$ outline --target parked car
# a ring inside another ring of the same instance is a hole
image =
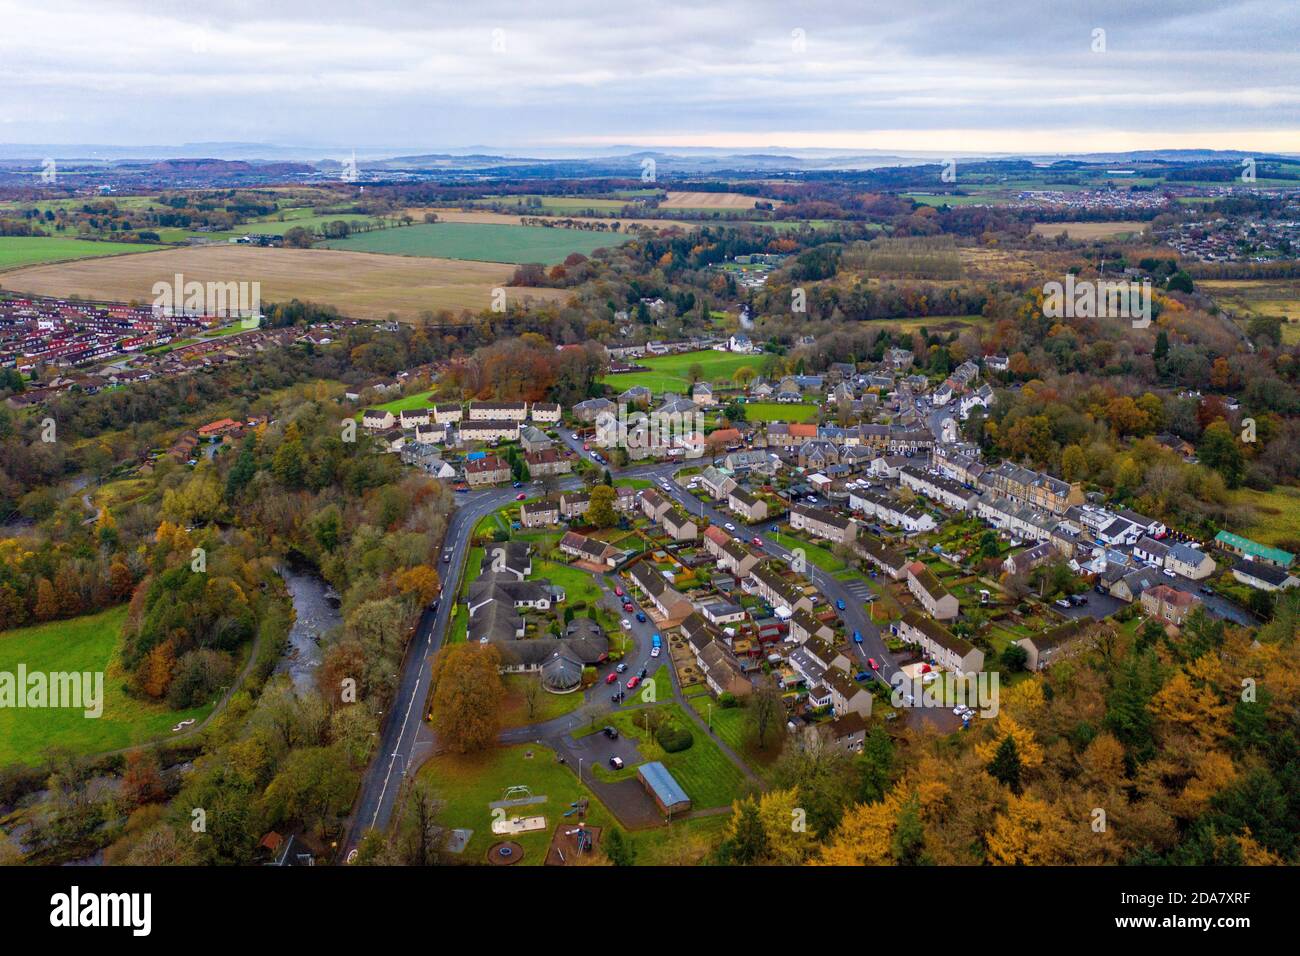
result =
[[[762,548],[765,546],[761,537],[756,536],[752,538],[752,543],[755,547]]]
[[[635,608],[630,602],[624,602],[622,606],[625,612],[630,613],[634,612]]]
[[[1163,575],[1167,577],[1172,579],[1177,577],[1176,573],[1170,569],[1167,568],[1162,571]]]
[[[1212,595],[1215,593],[1212,587],[1208,585],[1202,585],[1199,589],[1200,593],[1207,595]]]
[[[521,482],[519,481],[515,481],[511,484],[513,488],[517,489],[521,487]]]
[[[842,611],[846,611],[846,604],[842,599],[838,599],[835,601],[837,610]]]
[[[854,630],[853,635],[853,641],[856,643],[861,644],[863,639],[861,634],[859,630]]]
[[[643,667],[638,674],[639,678],[643,680],[647,677],[648,671],[647,667]]]
[[[621,619],[621,626],[626,630],[630,630],[632,626],[630,619]]]
[[[617,728],[608,725],[603,728],[602,732],[607,739],[617,739],[619,735]]]
[[[609,763],[612,768],[616,770],[619,770],[623,768],[624,764],[623,760],[617,756],[611,756],[609,759]]]
[[[639,623],[644,623],[648,620],[644,612],[637,610],[635,616]]]
[[[620,598],[624,597],[625,591],[619,586],[615,586],[614,591],[615,595]]]
[[[615,671],[621,674],[627,670],[627,663],[621,662],[616,665]]]
[[[617,673],[612,672],[606,676],[605,684],[612,684],[616,682],[618,678]]]
[[[656,645],[652,647],[650,654],[651,657],[657,657],[660,655],[661,649],[660,645]]]
[[[724,528],[729,531],[734,532],[737,530],[735,524],[728,522],[724,524]]]
[[[516,501],[522,501],[526,500],[527,494],[521,491],[515,498]]]
[[[868,663],[869,667],[873,670],[879,670],[879,665],[874,657],[868,658]]]
[[[1062,599],[1057,599],[1054,603],[1056,606],[1064,609],[1068,609],[1072,606],[1070,601],[1065,598],[1060,598]]]
[[[579,435],[575,432],[576,433],[571,433],[571,439],[575,441],[579,440]]]
[[[633,690],[637,687],[641,680],[641,678],[637,675],[635,675],[628,680],[626,686],[628,690]]]

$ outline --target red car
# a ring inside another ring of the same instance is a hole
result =
[[[521,492],[516,496],[515,501],[525,501],[527,496],[526,493]]]
[[[624,590],[619,586],[615,586],[614,591],[615,595],[621,598],[624,596]]]
[[[752,540],[752,544],[756,547],[762,548],[764,546],[763,542],[761,538],[755,535]]]
[[[624,602],[623,607],[624,611],[630,613],[634,612],[635,608],[631,602]]]
[[[613,684],[617,679],[617,673],[612,672],[607,675],[605,682],[607,684]]]
[[[633,690],[637,687],[641,680],[641,678],[637,675],[635,675],[629,679],[626,686],[628,690]]]
[[[879,666],[874,658],[868,658],[868,663],[872,670],[878,670]]]

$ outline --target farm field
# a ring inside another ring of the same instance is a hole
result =
[[[147,255],[34,266],[8,273],[3,284],[8,289],[55,296],[80,295],[85,298],[118,301],[149,301],[154,282],[169,281],[176,272],[196,281],[260,281],[262,302],[269,303],[294,299],[335,305],[343,314],[362,319],[381,319],[392,313],[402,320],[414,321],[422,311],[443,309],[479,311],[490,306],[493,287],[507,288],[507,301],[518,297],[563,298],[556,291],[507,287],[515,269],[507,264],[388,256],[327,250],[261,249],[245,246],[219,245],[158,251]]]
[[[364,233],[324,243],[327,248],[359,252],[519,264],[536,262],[548,265],[560,262],[572,252],[588,255],[596,249],[620,245],[631,237],[625,235],[556,228],[439,222]]]
[[[632,199],[616,199],[585,197],[574,197],[539,195],[511,195],[470,200],[473,205],[504,204],[523,204],[527,206],[531,203],[537,204],[528,208],[566,213],[588,210],[598,210],[615,211],[620,210],[633,201]]]
[[[1149,223],[1138,221],[1114,221],[1110,222],[1066,222],[1036,223],[1031,230],[1036,234],[1051,238],[1066,233],[1070,238],[1083,240],[1116,238],[1128,235],[1139,234],[1149,227]]]
[[[725,193],[682,191],[669,191],[664,199],[659,202],[658,208],[662,209],[723,210],[740,210],[753,209],[759,198],[736,193]],[[765,200],[779,206],[780,200]]]
[[[1231,312],[1243,327],[1254,315],[1284,318],[1282,329],[1283,343],[1289,345],[1300,343],[1300,280],[1206,280],[1198,282],[1198,288],[1213,296],[1222,307]]]
[[[812,404],[788,404],[769,402],[749,402],[744,405],[746,421],[755,422],[783,422],[804,423],[815,419],[819,407]]]
[[[995,194],[969,195],[937,194],[914,192],[900,194],[923,205],[938,207],[945,205],[953,207],[980,205],[990,206],[1004,204],[1010,201],[1004,197]]]
[[[15,673],[20,663],[30,672],[103,672],[103,713],[99,718],[86,718],[82,709],[28,709],[0,708],[0,765],[39,762],[46,748],[58,746],[80,753],[93,753],[116,749],[168,735],[173,726],[186,719],[202,720],[211,710],[210,706],[183,711],[127,697],[122,687],[125,677],[117,663],[120,631],[128,613],[125,605],[96,614],[0,632],[0,672]]]
[[[425,212],[434,212],[441,222],[492,224],[522,226],[523,217],[517,214],[509,214],[490,211],[469,211],[438,207],[414,207],[406,210],[419,221]],[[652,218],[564,216],[562,218],[584,223],[597,223],[606,225],[617,222],[624,228],[635,225],[645,227],[658,232],[679,228],[687,231],[699,228],[700,223],[683,220]],[[610,232],[606,236],[618,236],[622,233]]]
[[[154,244],[105,242],[53,237],[0,237],[0,271],[14,269],[36,264],[159,251],[160,246]],[[8,283],[4,283],[6,288],[11,287]]]
[[[689,370],[697,363],[702,369],[702,380],[715,384],[722,380],[729,380],[740,367],[749,366],[757,372],[764,356],[728,353],[711,350],[643,358],[638,361],[651,371],[626,372],[605,376],[604,383],[619,391],[638,385],[648,387],[658,394],[665,391],[685,392],[690,388]]]

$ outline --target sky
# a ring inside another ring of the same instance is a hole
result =
[[[1300,4],[1293,0],[921,0],[912,3],[730,0],[692,2],[537,0],[449,2],[302,0],[44,0],[0,1],[0,144],[161,144],[243,142],[337,148],[461,148],[481,145],[516,153],[613,146],[896,150],[999,153],[1091,152],[1159,148],[1211,148],[1263,152],[1300,152]]]

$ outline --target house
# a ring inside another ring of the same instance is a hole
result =
[[[864,747],[867,726],[863,716],[851,711],[828,722],[810,727],[809,730],[821,734],[831,748],[851,754],[861,753]]]
[[[908,464],[899,469],[900,484],[929,499],[952,510],[960,512],[973,512],[976,508],[979,497],[977,492],[964,486],[958,482],[940,475],[934,475],[914,465]]]
[[[723,467],[734,476],[744,476],[753,472],[765,475],[775,474],[776,464],[772,456],[767,452],[760,450],[741,450],[728,453],[723,459]]]
[[[1060,552],[1052,541],[1045,541],[1007,557],[1002,564],[1003,572],[1009,575],[1016,575],[1025,574],[1058,556]]]
[[[712,624],[719,627],[743,622],[748,616],[744,608],[728,601],[714,601],[701,605],[699,611]]]
[[[1242,557],[1275,565],[1282,568],[1289,568],[1295,561],[1295,555],[1282,549],[1266,546],[1245,537],[1225,531],[1221,531],[1216,535],[1215,543],[1219,548]]]
[[[1149,564],[1159,567],[1164,567],[1166,558],[1170,550],[1169,546],[1149,536],[1144,536],[1133,545],[1132,553],[1135,558]]]
[[[469,402],[467,420],[471,422],[478,421],[508,421],[513,422],[517,425],[522,423],[526,420],[528,407],[526,402],[497,402],[473,401]]]
[[[571,520],[585,514],[590,505],[591,495],[586,492],[564,492],[560,495],[559,504],[560,516]]]
[[[855,552],[862,558],[896,580],[903,578],[907,572],[908,561],[902,553],[889,548],[874,536],[862,534],[855,543]]]
[[[767,519],[769,511],[766,501],[758,498],[744,489],[738,487],[734,487],[729,491],[727,501],[729,509],[741,517],[748,523],[760,522]]]
[[[798,463],[801,468],[812,470],[820,470],[838,464],[840,459],[839,452],[835,445],[829,440],[817,438],[805,442],[799,446],[798,455]]]
[[[631,387],[618,395],[618,401],[620,405],[630,406],[648,407],[653,399],[653,392],[646,386],[637,385]]]
[[[1164,584],[1159,584],[1143,591],[1140,598],[1143,611],[1150,616],[1175,625],[1181,625],[1185,618],[1193,609],[1202,603],[1196,595],[1181,591]]]
[[[576,420],[586,423],[594,423],[602,414],[614,414],[617,410],[617,403],[605,398],[592,398],[576,404],[573,408],[573,415]]]
[[[848,503],[851,509],[861,513],[868,518],[873,517],[881,523],[902,528],[910,533],[915,533],[933,530],[937,524],[933,516],[918,507],[904,504],[895,500],[875,489],[859,487],[850,491]],[[872,461],[873,466],[887,459],[877,458]]]
[[[1131,603],[1140,599],[1142,593],[1147,589],[1161,583],[1156,572],[1148,568],[1142,568],[1124,573],[1110,585],[1109,592],[1112,596]]]
[[[572,473],[572,462],[553,447],[539,451],[525,454],[524,459],[530,475],[535,478],[550,475],[558,475]]]
[[[930,569],[920,562],[915,562],[908,566],[906,583],[909,590],[929,615],[937,620],[949,620],[957,617],[960,611],[959,602],[938,579]]]
[[[518,581],[508,574],[488,573],[470,583],[466,602],[471,619],[481,610],[493,604],[503,605],[517,609],[548,610],[565,599],[563,589],[553,586],[547,580],[530,580]]]
[[[527,424],[518,429],[519,440],[522,449],[527,453],[538,452],[552,447],[553,442],[542,430],[531,424]]]
[[[1030,671],[1042,670],[1055,661],[1069,656],[1086,645],[1084,639],[1091,634],[1090,620],[1085,618],[1071,621],[1038,634],[1018,640],[1017,644],[1025,649],[1028,655],[1026,665]]]
[[[391,411],[380,409],[366,409],[362,415],[362,426],[368,431],[383,431],[394,427],[396,423],[396,418]],[[199,437],[205,437],[201,428]],[[203,426],[206,428],[211,426]]]
[[[681,509],[674,506],[669,508],[660,519],[660,523],[664,531],[675,541],[679,542],[695,540],[699,535],[698,526],[693,518]]]
[[[704,530],[704,548],[717,559],[717,565],[739,579],[745,577],[759,561],[758,557],[734,539],[721,528],[713,524]]]
[[[1193,580],[1200,580],[1210,576],[1216,571],[1216,564],[1212,556],[1201,550],[1180,542],[1170,548],[1165,559],[1165,568]]]
[[[606,542],[573,532],[567,532],[560,540],[558,547],[561,552],[577,560],[609,568],[615,567],[623,556],[623,552]]]
[[[240,423],[228,418],[223,418],[198,427],[198,435],[200,439],[212,439],[239,432],[242,427]],[[385,428],[391,427],[393,423],[392,413],[382,413],[387,416],[386,423],[378,427]],[[369,410],[368,414],[378,410]]]
[[[842,717],[852,713],[865,718],[870,716],[873,698],[871,693],[862,685],[854,681],[841,670],[833,669],[826,672],[822,679],[831,692],[831,707],[835,717]]]
[[[511,470],[508,464],[503,460],[491,455],[487,455],[481,458],[465,462],[465,481],[472,487],[479,487],[506,482],[511,479]]]
[[[539,500],[527,502],[521,505],[520,514],[520,524],[526,528],[532,528],[559,524],[559,507],[558,500],[554,498],[544,498]]]
[[[462,422],[459,428],[459,433],[462,440],[469,441],[489,442],[504,440],[516,440],[519,436],[519,423],[513,420],[471,419]]]
[[[659,571],[649,561],[640,561],[632,565],[629,574],[631,580],[666,620],[682,620],[693,611],[693,607],[688,599],[671,587]]]
[[[806,532],[812,536],[840,543],[849,544],[855,539],[858,525],[851,519],[843,517],[822,509],[793,503],[790,507],[790,524],[793,529]]]
[[[692,402],[699,406],[710,406],[716,403],[712,386],[706,382],[697,382],[692,386],[690,398]]]
[[[1033,507],[1045,509],[1057,515],[1063,514],[1072,505],[1083,504],[1084,498],[1080,483],[1070,483],[1007,461],[983,474],[980,485],[1000,495]]]
[[[1256,589],[1266,591],[1275,591],[1300,586],[1300,579],[1285,569],[1263,561],[1241,560],[1232,567],[1232,574],[1238,581]]]
[[[461,422],[463,418],[463,406],[458,402],[452,403],[436,403],[433,407],[433,420],[439,424],[453,424]]]
[[[561,420],[562,410],[559,403],[535,402],[530,406],[529,417],[533,422],[541,424],[556,424]]]
[[[774,608],[779,609],[784,607],[791,613],[800,610],[810,611],[815,603],[801,588],[793,584],[784,577],[776,565],[769,563],[761,563],[752,569],[747,580],[755,591]]]
[[[532,573],[531,548],[527,542],[517,541],[494,542],[486,546],[484,556],[481,561],[480,574],[506,574],[521,582]]]
[[[656,523],[660,522],[663,516],[673,505],[671,501],[654,488],[649,488],[642,491],[640,498],[641,506],[643,513],[648,519]]]
[[[723,499],[727,497],[731,490],[737,486],[736,480],[713,466],[708,466],[697,476],[700,483],[713,499]]]
[[[399,411],[399,424],[404,429],[410,429],[422,426],[428,426],[431,422],[431,416],[432,410],[428,408],[412,408]]]
[[[899,621],[891,625],[892,632],[903,640],[917,645],[939,665],[956,673],[968,674],[982,670],[984,659],[983,652],[967,641],[953,634],[937,622],[926,617],[915,609],[907,609]]]
[[[813,638],[828,642],[835,638],[835,629],[830,625],[814,617],[809,611],[800,609],[791,616],[790,623],[790,638],[797,643],[802,644]]]

